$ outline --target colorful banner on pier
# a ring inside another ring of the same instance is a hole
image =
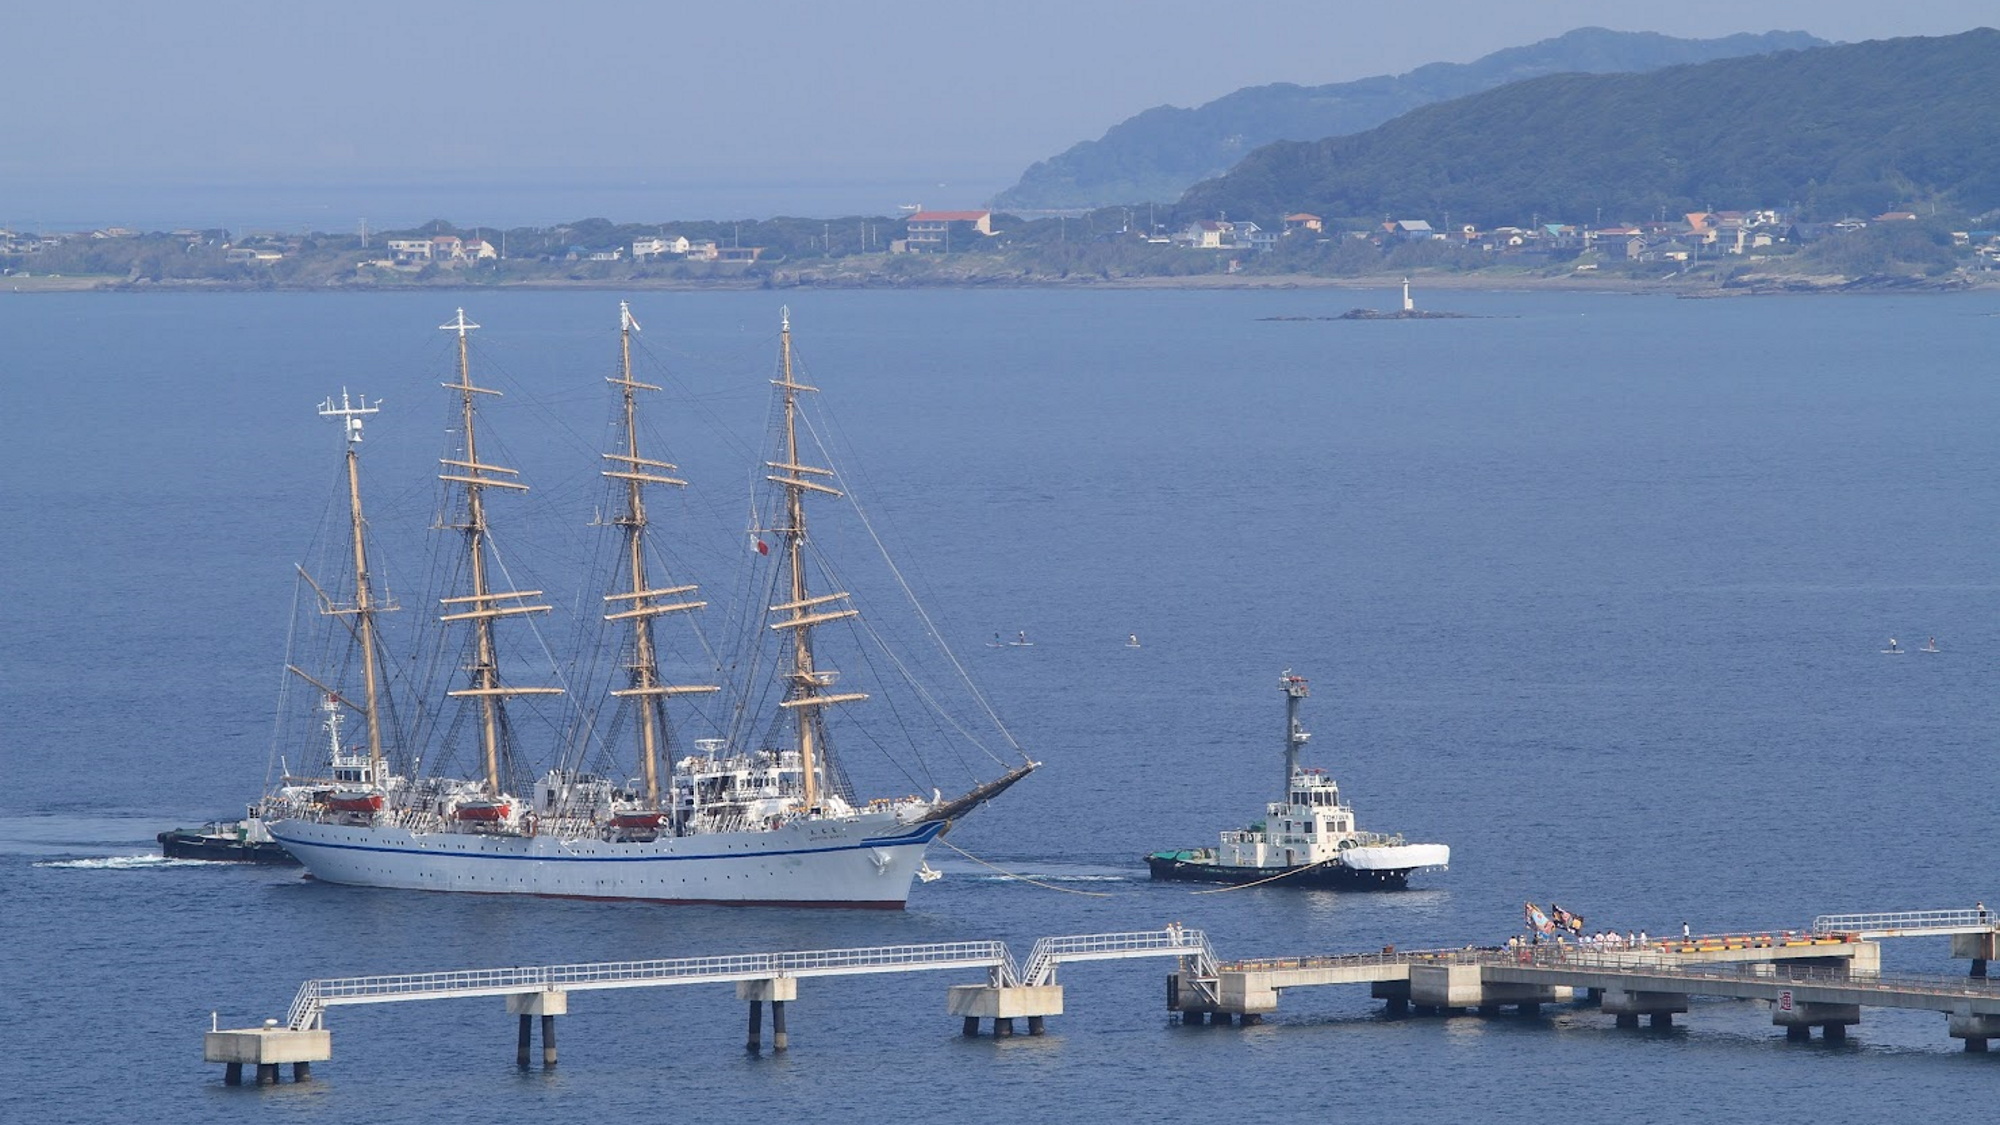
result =
[[[1525,903],[1525,912],[1528,926],[1534,932],[1544,935],[1552,935],[1555,930],[1555,925],[1549,916],[1533,903]]]

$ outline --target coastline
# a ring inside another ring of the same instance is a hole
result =
[[[41,275],[0,277],[0,294],[103,292],[364,292],[534,290],[674,291],[785,289],[899,290],[920,289],[1273,290],[1308,289],[1366,291],[1399,289],[1407,277],[1401,273],[1332,278],[1307,274],[1203,274],[1168,276],[1039,275],[1016,271],[917,278],[845,273],[832,277],[780,270],[768,275],[694,279],[650,278],[548,278],[471,282],[449,277],[389,284],[232,281],[213,279],[141,280],[109,275]],[[1663,293],[1696,299],[1786,295],[1919,294],[2000,290],[2000,271],[1935,278],[1904,276],[1849,277],[1789,274],[1745,275],[1723,281],[1710,276],[1651,280],[1622,276],[1514,273],[1411,273],[1406,279],[1423,291]]]

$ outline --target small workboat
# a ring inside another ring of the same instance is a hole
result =
[[[299,861],[270,836],[262,820],[253,809],[244,819],[235,821],[211,821],[198,828],[176,828],[159,833],[156,838],[166,858],[262,864],[297,865]]]

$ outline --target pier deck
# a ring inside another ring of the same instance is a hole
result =
[[[210,1030],[205,1055],[229,1066],[229,1082],[240,1081],[243,1064],[256,1063],[260,1082],[276,1080],[278,1063],[292,1062],[298,1077],[332,1056],[325,1012],[335,1006],[498,996],[521,1022],[517,1059],[526,1066],[532,1019],[541,1017],[545,1065],[556,1065],[554,1019],[567,1013],[569,992],[731,983],[749,1006],[749,1049],[760,1050],[763,1004],[771,1006],[774,1050],[787,1048],[784,1004],[795,999],[800,978],[955,970],[984,972],[984,983],[952,986],[946,1011],[964,1019],[967,1036],[991,1018],[995,1036],[1011,1035],[1014,1018],[1027,1017],[1030,1034],[1041,1034],[1046,1016],[1063,1014],[1063,990],[1056,973],[1067,962],[1170,956],[1179,963],[1168,979],[1168,1007],[1187,1022],[1257,1022],[1289,989],[1364,984],[1393,1011],[1496,1013],[1505,1005],[1536,1013],[1542,1005],[1580,1000],[1599,1005],[1623,1027],[1636,1026],[1641,1015],[1664,1027],[1696,996],[1770,1002],[1775,1023],[1802,1040],[1817,1026],[1828,1039],[1843,1038],[1865,1007],[1931,1010],[1947,1015],[1949,1035],[1977,1052],[2000,1035],[2000,984],[1984,975],[2000,932],[1990,912],[1975,910],[1820,916],[1811,929],[1659,939],[1613,947],[1547,943],[1498,948],[1460,948],[1220,961],[1203,933],[1172,924],[1160,930],[1048,937],[1037,942],[1023,969],[1002,941],[977,941],[470,970],[307,980],[298,990],[286,1019],[239,1031]],[[1881,973],[1880,939],[1949,936],[1953,957],[1972,959],[1970,976]]]

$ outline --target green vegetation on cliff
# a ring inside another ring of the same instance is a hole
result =
[[[1833,218],[1936,203],[1978,214],[2000,207],[2000,119],[1992,112],[2000,78],[2000,31],[1981,29],[1953,36],[1886,40],[1683,66],[1645,74],[1548,76],[1420,109],[1366,133],[1308,143],[1280,142],[1254,152],[1226,176],[1197,185],[1181,200],[1186,207],[1265,221],[1298,209],[1339,216],[1443,217],[1484,226],[1542,221],[1637,220],[1701,209],[1797,206],[1804,217]]]
[[[1536,44],[1503,50],[1466,64],[1434,63],[1404,74],[1310,87],[1284,83],[1246,88],[1192,109],[1160,105],[1113,127],[1099,140],[1085,141],[1028,169],[1017,184],[996,196],[995,207],[1021,210],[1070,209],[1178,198],[1190,185],[1225,172],[1254,149],[1279,139],[1306,141],[1367,130],[1418,107],[1535,77],[1565,72],[1604,73],[1645,71],[1680,64],[1824,45],[1824,41],[1802,32],[1745,33],[1707,40],[1680,39],[1654,33],[1584,28]]]

